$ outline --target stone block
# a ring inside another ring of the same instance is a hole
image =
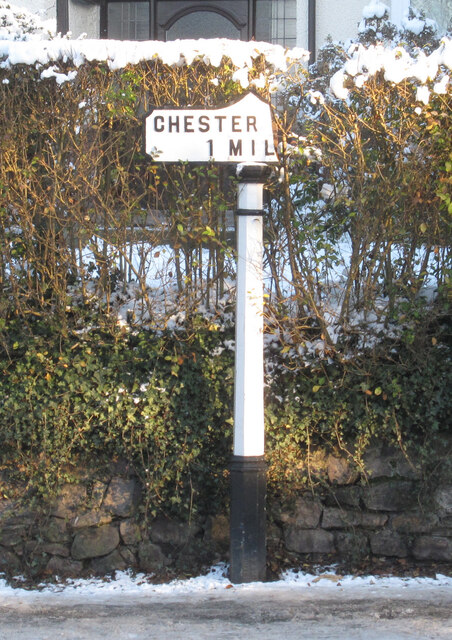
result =
[[[334,489],[328,498],[328,502],[331,506],[350,507],[358,508],[360,505],[362,491],[362,487],[354,485],[350,486],[338,487]]]
[[[85,486],[80,484],[66,484],[62,486],[59,494],[50,506],[50,515],[62,518],[71,519],[75,517],[78,511],[82,508],[86,501],[87,495]]]
[[[357,530],[359,531],[345,532],[337,532],[335,539],[335,544],[337,552],[342,559],[354,562],[359,562],[368,556],[370,550],[368,536],[365,532]]]
[[[95,481],[92,486],[92,488],[89,497],[89,506],[93,509],[100,509],[105,496],[108,486],[108,484],[101,481]]]
[[[135,522],[131,520],[125,520],[120,523],[120,527],[119,529],[121,537],[125,545],[131,545],[136,544],[141,541],[141,531],[139,525]]]
[[[21,526],[13,526],[13,527],[0,528],[0,545],[7,547],[10,547],[21,544],[26,536],[26,531],[25,527]]]
[[[139,568],[144,571],[151,572],[158,571],[162,569],[170,563],[163,553],[160,547],[149,541],[143,541],[139,544],[138,553],[138,558]]]
[[[51,517],[41,525],[40,532],[42,539],[48,542],[66,544],[72,539],[67,527],[66,521],[57,517]]]
[[[328,479],[331,484],[344,485],[353,484],[358,479],[359,475],[358,471],[352,467],[350,463],[346,458],[329,455],[327,461],[327,469]]]
[[[312,553],[319,553],[326,554],[335,552],[334,535],[330,532],[320,529],[305,529],[301,528],[296,525],[287,525],[284,529],[285,546],[287,550],[305,554]]]
[[[390,524],[393,530],[403,533],[429,533],[435,527],[438,522],[438,519],[436,515],[429,513],[424,513],[416,510],[415,512],[392,515],[390,520]]]
[[[36,515],[33,511],[22,504],[19,501],[7,499],[0,499],[0,529],[7,527],[11,528],[18,527],[23,527],[30,526],[35,521]]]
[[[228,548],[230,543],[230,525],[229,518],[223,514],[219,514],[208,518],[206,529],[206,540],[210,541],[215,545],[223,549]]]
[[[131,548],[127,547],[123,547],[119,546],[119,551],[126,564],[127,568],[131,568],[136,566],[137,562],[137,560],[134,552]]]
[[[72,557],[76,560],[80,560],[108,555],[117,547],[120,541],[119,533],[117,527],[112,525],[106,525],[98,527],[82,530],[75,536],[71,550]]]
[[[434,493],[434,501],[438,508],[440,515],[447,516],[452,515],[452,484],[448,485],[443,485],[438,487]]]
[[[14,574],[21,571],[21,563],[19,557],[11,550],[0,546],[0,571],[10,574]]]
[[[370,448],[364,453],[363,457],[364,469],[371,480],[374,479],[384,477],[393,477],[394,469],[391,463],[392,456],[386,452],[385,454],[382,446],[375,446]]]
[[[116,571],[122,571],[128,568],[128,566],[119,549],[115,549],[109,554],[105,556],[93,559],[90,564],[90,568],[95,575],[102,575],[102,576],[114,573]]]
[[[69,546],[57,543],[43,543],[40,548],[42,552],[46,553],[50,555],[55,555],[63,557],[69,557],[70,553]]]
[[[443,526],[442,527],[443,523],[441,520],[441,525],[435,526],[432,530],[429,535],[433,536],[434,537],[452,537],[452,531],[451,527]],[[14,548],[16,552],[19,553],[18,548]]]
[[[370,542],[371,550],[374,555],[404,558],[408,555],[408,550],[404,540],[398,533],[389,529],[387,529],[373,533],[370,537]]]
[[[400,451],[396,460],[395,469],[395,475],[407,479],[418,480],[422,478],[422,471],[420,465],[416,465],[416,464],[412,459],[408,458]]]
[[[193,523],[190,524],[171,520],[164,518],[160,518],[152,521],[150,528],[150,538],[153,543],[158,544],[168,544],[174,546],[183,546],[188,543],[188,541],[200,531],[200,527]]]
[[[360,527],[375,528],[384,526],[388,519],[387,514],[372,513],[360,511],[354,511],[331,507],[325,507],[323,512],[322,523],[322,528],[328,529],[335,528]]]
[[[303,496],[296,499],[294,507],[291,511],[282,511],[279,517],[281,521],[286,524],[292,524],[299,528],[312,529],[316,528],[318,526],[322,512],[323,507],[319,499],[315,497],[308,497]]]
[[[102,505],[103,510],[120,517],[128,517],[132,515],[135,510],[139,497],[139,489],[136,480],[132,478],[128,479],[120,477],[113,477],[109,485]]]
[[[99,526],[111,523],[113,518],[111,514],[97,509],[93,509],[93,510],[86,512],[80,514],[75,517],[71,523],[72,528],[75,530],[82,529],[88,527]]]
[[[45,543],[32,538],[27,540],[26,540],[22,547],[14,550],[18,555],[23,553],[24,557],[35,557],[43,553],[43,546]]]
[[[446,561],[452,561],[452,538],[436,536],[422,536],[417,538],[413,547],[413,554],[416,559],[421,560]]]
[[[61,578],[78,577],[83,569],[83,562],[73,560],[69,558],[65,558],[57,556],[53,556],[48,562],[46,566],[45,572],[49,575],[57,576]]]
[[[402,511],[408,509],[413,506],[416,498],[415,489],[414,485],[411,481],[394,479],[385,481],[367,486],[363,488],[363,502],[367,509],[381,511]]]
[[[420,468],[403,453],[399,448],[388,445],[378,445],[369,448],[363,456],[364,467],[366,472],[371,480],[387,477],[390,478],[395,477],[399,477],[407,479],[416,479],[420,478],[421,474]]]

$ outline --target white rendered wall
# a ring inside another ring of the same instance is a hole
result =
[[[297,0],[297,42],[297,46],[307,50],[308,48],[308,0]]]
[[[354,38],[357,34],[359,25],[362,19],[362,12],[364,7],[369,4],[368,0],[317,0],[316,17],[317,26],[316,29],[316,41],[319,48],[326,40],[328,36],[331,36],[333,41],[345,41],[350,38]]]
[[[369,4],[369,0],[316,0],[316,44],[317,50],[324,44],[328,36],[332,37],[333,41],[345,41],[356,36],[358,32],[358,26],[362,19],[362,12],[364,7]],[[297,0],[297,46],[308,49],[308,0]],[[390,0],[386,0],[387,5]]]
[[[69,27],[72,34],[72,38],[77,38],[84,34],[89,38],[93,38],[95,39],[100,37],[100,10],[99,5],[86,5],[76,4],[69,0]]]

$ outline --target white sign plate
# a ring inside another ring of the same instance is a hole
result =
[[[145,150],[156,162],[200,162],[239,163],[260,162],[271,163],[277,161],[274,145],[271,111],[270,105],[254,94],[250,93],[237,102],[220,109],[178,109],[166,108],[153,110],[145,121]]]

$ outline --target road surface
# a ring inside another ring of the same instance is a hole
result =
[[[339,639],[350,640],[452,639],[452,586],[387,587],[376,585],[344,588],[339,584],[273,588],[269,585],[236,588],[229,585],[194,593],[161,594],[148,589],[141,594],[136,592],[109,593],[100,597],[95,594],[78,594],[75,589],[70,595],[55,593],[25,593],[20,590],[0,596],[0,640],[135,640],[243,640]]]

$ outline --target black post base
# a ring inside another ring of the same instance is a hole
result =
[[[230,492],[231,502],[230,525],[230,581],[235,584],[265,580],[266,574],[266,464],[263,456],[249,457],[233,456],[230,467]]]

